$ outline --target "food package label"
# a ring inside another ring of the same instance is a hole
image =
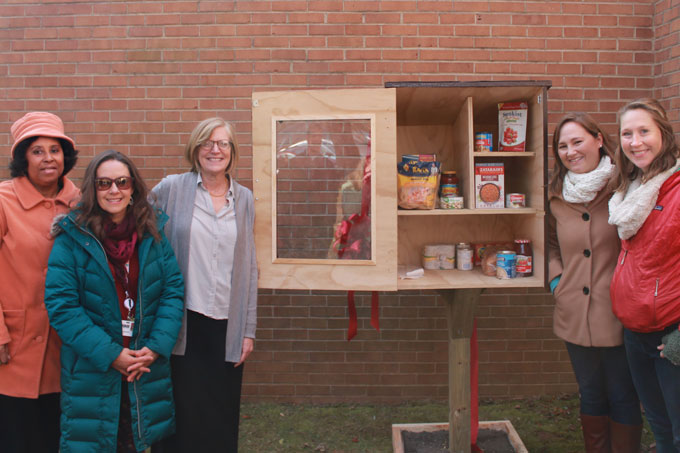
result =
[[[475,163],[475,181],[476,203],[476,208],[505,208],[504,185],[504,163]]]
[[[439,174],[440,162],[403,159],[397,166],[398,188],[397,186],[398,198],[398,207],[405,209],[434,209],[439,181]]]
[[[524,152],[526,149],[526,134],[528,114],[528,104],[525,102],[507,102],[498,104],[499,122],[499,132],[498,137],[499,145],[498,150],[508,152]]]

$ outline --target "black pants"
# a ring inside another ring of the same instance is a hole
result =
[[[60,393],[55,393],[41,395],[36,399],[13,397],[0,394],[0,451],[15,453],[57,453],[59,448],[60,428]]]
[[[160,449],[153,448],[153,452],[213,452],[238,453],[238,433],[243,365],[235,368],[233,362],[224,362],[227,320],[215,320],[191,311],[187,311],[187,344],[184,356],[172,356],[171,361],[173,389],[176,413],[176,434],[163,441]]]

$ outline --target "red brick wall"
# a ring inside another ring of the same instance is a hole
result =
[[[167,174],[186,170],[181,151],[193,126],[209,115],[221,115],[235,123],[242,152],[238,177],[248,185],[252,177],[250,95],[253,90],[343,87],[382,87],[386,81],[552,79],[548,108],[551,125],[567,110],[588,110],[613,132],[616,111],[626,100],[652,94],[663,99],[678,124],[680,113],[678,89],[678,2],[674,0],[602,1],[319,1],[63,1],[39,2],[8,0],[0,4],[0,145],[8,151],[10,124],[28,110],[47,110],[60,114],[82,153],[80,163],[72,175],[77,179],[93,154],[112,147],[131,155],[152,184]],[[294,401],[402,400],[447,397],[447,357],[443,305],[433,292],[381,294],[381,333],[371,330],[367,321],[369,300],[360,294],[360,332],[352,342],[345,341],[346,294],[325,292],[263,291],[260,300],[258,342],[246,372],[245,397]],[[563,346],[551,333],[552,298],[538,291],[485,294],[478,309],[481,396],[533,395],[576,389]],[[7,151],[0,158],[0,178],[7,178]]]
[[[655,3],[653,27],[654,31],[654,48],[655,54],[654,65],[655,85],[654,96],[665,101],[664,104],[674,125],[674,130],[680,133],[680,3],[676,0],[662,0]]]

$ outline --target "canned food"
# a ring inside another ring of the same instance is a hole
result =
[[[473,269],[473,251],[469,243],[460,243],[456,246],[457,256],[457,269],[460,270],[468,271]]]
[[[489,152],[493,151],[492,138],[492,134],[487,132],[481,132],[476,134],[475,133],[474,150],[476,152]]]
[[[441,195],[440,198],[440,208],[443,209],[454,209],[454,198],[456,198],[456,196],[452,195]]]
[[[510,279],[516,277],[516,253],[513,251],[506,251],[497,251],[496,268],[496,274],[497,278],[502,279]]]
[[[423,246],[422,259],[423,268],[428,270],[451,269],[455,269],[455,263],[456,249],[454,245],[450,244],[437,244],[433,245],[427,245]]]
[[[506,208],[522,208],[526,206],[526,198],[524,194],[520,193],[507,193],[506,196]]]
[[[450,195],[444,195],[440,197],[440,209],[463,209],[464,205],[464,198],[462,197]]]

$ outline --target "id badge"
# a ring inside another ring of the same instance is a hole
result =
[[[122,320],[122,335],[125,337],[132,337],[134,325],[134,321],[132,320]]]

